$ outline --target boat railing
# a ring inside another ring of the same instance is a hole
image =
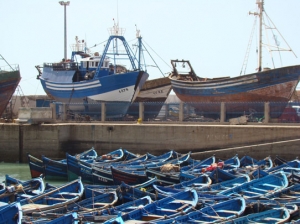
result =
[[[53,69],[55,71],[72,70],[76,70],[78,67],[78,63],[74,62],[60,62],[58,63],[44,63],[44,67],[48,67]]]
[[[17,64],[13,64],[11,65],[6,65],[0,66],[0,73],[14,71],[18,71],[19,69],[19,65]]]

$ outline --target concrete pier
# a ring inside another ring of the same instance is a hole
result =
[[[217,150],[221,149],[236,148],[230,153],[223,153],[221,158],[230,157],[237,153],[240,155],[247,154],[256,158],[263,158],[271,153],[275,155],[283,156],[287,159],[292,159],[299,155],[299,151],[300,125],[272,125],[268,124],[254,125],[226,125],[179,123],[174,124],[164,123],[144,123],[140,124],[134,123],[72,123],[29,125],[10,124],[2,123],[0,127],[1,136],[0,141],[1,157],[0,161],[11,162],[27,162],[26,152],[40,158],[42,154],[51,158],[65,158],[66,152],[73,154],[79,153],[92,147],[101,155],[121,147],[135,153],[143,154],[147,152],[158,155],[172,149],[182,153],[186,153],[190,151],[196,156],[201,157],[205,151]],[[244,146],[257,145],[260,144],[269,144],[268,148],[260,147],[255,150],[248,148],[246,151]],[[284,142],[280,144],[275,144],[275,142]]]

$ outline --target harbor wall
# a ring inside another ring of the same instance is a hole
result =
[[[1,136],[0,141],[1,156],[0,161],[11,162],[27,162],[27,152],[39,158],[43,155],[52,158],[65,158],[66,153],[75,154],[94,147],[100,156],[101,155],[121,147],[135,153],[143,154],[147,152],[157,155],[172,149],[179,152],[184,153],[191,151],[197,158],[201,159],[206,151],[211,154],[212,150],[236,148],[227,153],[220,154],[220,157],[225,159],[231,157],[237,153],[242,156],[244,154],[252,155],[256,158],[262,158],[272,153],[272,156],[278,155],[287,158],[294,158],[299,155],[299,141],[288,142],[277,145],[275,142],[300,139],[300,126],[282,125],[231,125],[177,124],[158,124],[144,123],[140,124],[132,123],[128,124],[110,123],[74,123],[52,124],[30,125],[8,124],[4,123],[0,125],[0,132]],[[263,146],[256,148],[251,147],[246,150],[245,146],[263,144],[266,143],[270,144],[269,148]]]

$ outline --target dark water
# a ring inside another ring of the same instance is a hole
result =
[[[27,163],[20,164],[18,163],[2,163],[4,162],[0,163],[0,183],[4,182],[5,180],[5,175],[7,174],[11,176],[20,180],[27,180],[31,179],[30,171],[29,166]],[[53,181],[46,181],[56,186],[58,186],[65,183],[66,182],[57,181],[59,182]]]

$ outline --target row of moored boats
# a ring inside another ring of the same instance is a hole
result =
[[[28,160],[32,179],[24,181],[6,175],[4,184],[0,186],[0,223],[156,223],[160,224],[171,223],[221,223],[298,223],[300,200],[300,160],[287,161],[279,157],[273,159],[269,156],[260,160],[247,156],[240,158],[236,155],[226,160],[217,160],[214,155],[203,160],[197,160],[193,158],[191,153],[181,154],[172,150],[157,156],[147,153],[143,155],[137,155],[124,149],[117,149],[105,155],[99,156],[94,147],[82,153],[74,156],[67,154],[65,160],[53,160],[44,156],[40,159],[28,154]],[[51,180],[65,180],[65,184],[54,186],[46,183]]]

